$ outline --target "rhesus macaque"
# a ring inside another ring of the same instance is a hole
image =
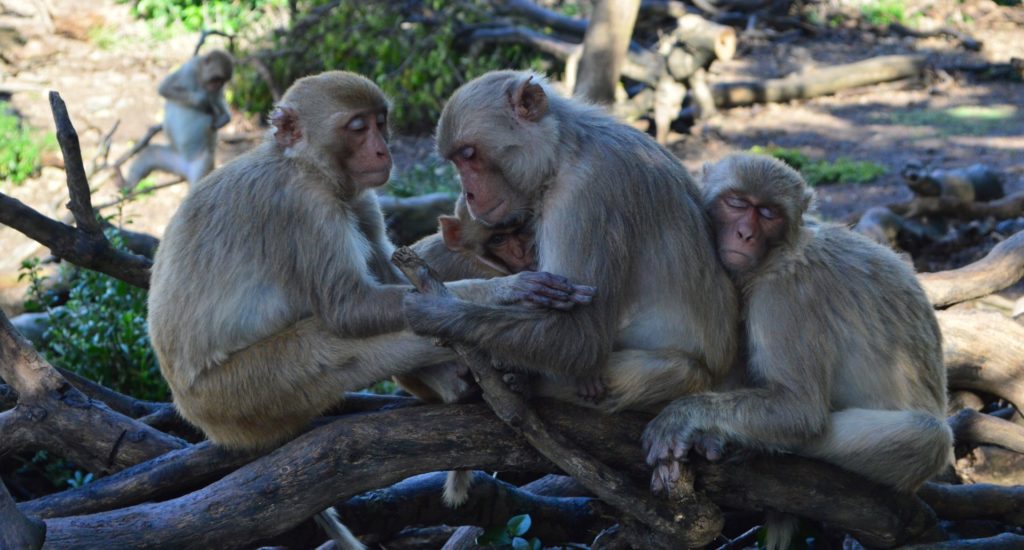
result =
[[[498,362],[562,380],[577,381],[562,386],[595,387],[610,353],[616,350],[673,352],[647,355],[644,361],[657,361],[661,365],[639,364],[639,370],[682,370],[680,390],[703,391],[727,373],[735,350],[736,308],[734,289],[714,256],[709,223],[699,204],[699,190],[678,160],[648,136],[612,118],[598,108],[551,93],[545,80],[530,72],[495,71],[469,82],[454,93],[443,110],[437,131],[438,151],[459,170],[463,195],[472,218],[491,227],[514,227],[531,218],[538,268],[595,286],[598,293],[589,307],[556,312],[513,304],[500,306],[412,293],[405,298],[405,312],[414,331],[485,349]]]
[[[400,275],[389,261],[392,251],[373,188],[387,182],[392,162],[387,145],[387,101],[374,83],[358,75],[336,71],[297,80],[270,117],[272,128],[265,143],[210,174],[183,203],[169,225],[156,256],[149,297],[149,319],[152,342],[180,413],[215,442],[230,447],[270,447],[292,436],[315,416],[341,399],[343,391],[359,389],[391,375],[452,359],[452,353],[406,331],[401,302],[410,287],[397,285]],[[593,289],[569,284],[564,278],[544,273],[524,273],[500,279],[452,283],[452,289],[459,297],[493,303],[528,302],[564,310],[588,301]]]
[[[800,174],[779,161],[764,156],[734,155],[705,170],[704,202],[715,228],[718,253],[742,294],[747,373],[752,388],[687,396],[670,403],[647,427],[643,439],[649,464],[656,466],[651,488],[661,491],[679,476],[679,463],[693,450],[715,460],[721,456],[726,442],[753,448],[791,452],[827,461],[899,490],[911,492],[949,463],[952,457],[952,433],[945,421],[947,396],[939,329],[933,310],[911,269],[888,249],[842,227],[803,220],[812,196]]]
[[[138,157],[132,164],[123,186],[129,190],[154,170],[161,170],[175,174],[187,179],[192,186],[213,170],[218,130],[230,122],[230,113],[224,97],[223,87],[231,78],[233,70],[233,59],[227,52],[217,49],[197,57],[192,58],[162,81],[157,92],[166,99],[163,130],[167,134],[170,145],[149,145],[140,152]]]

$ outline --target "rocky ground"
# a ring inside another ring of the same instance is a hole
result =
[[[690,169],[734,151],[765,144],[798,149],[815,159],[846,157],[883,164],[889,172],[871,184],[842,184],[820,187],[819,202],[822,213],[835,219],[864,207],[909,198],[898,171],[910,159],[935,168],[953,168],[981,162],[1001,172],[1008,190],[1024,189],[1024,87],[1018,82],[978,80],[942,69],[930,72],[925,80],[896,82],[805,101],[731,109],[711,118],[688,134],[672,134],[670,146]],[[6,100],[32,126],[49,132],[54,127],[46,94],[52,89],[61,93],[79,133],[88,170],[102,140],[115,125],[109,159],[117,158],[159,118],[163,104],[155,91],[161,78],[191,55],[197,36],[184,34],[156,39],[150,27],[130,17],[128,5],[105,0],[83,3],[70,0],[0,0],[0,100]],[[890,53],[925,52],[939,68],[966,61],[1008,62],[1011,57],[1024,58],[1024,8],[999,6],[989,0],[969,0],[929,16],[960,23],[959,28],[985,42],[980,52],[966,52],[951,38],[920,39],[893,37],[840,27],[815,38],[799,34],[768,35],[763,32],[741,34],[739,52],[734,60],[713,65],[711,82],[774,77]],[[13,230],[0,225],[0,306],[9,313],[17,311],[24,288],[15,280],[21,259],[47,251]],[[0,190],[53,217],[64,217],[67,195],[62,168],[50,165],[19,187],[0,182]],[[181,183],[125,205],[119,215],[135,229],[159,236],[188,187]],[[237,115],[223,131],[217,159],[222,162],[249,148],[260,136],[258,117]],[[393,144],[399,170],[431,154],[430,137],[402,136]],[[111,182],[98,175],[92,180],[98,205],[117,196]],[[50,18],[40,16],[40,5],[49,5]],[[118,207],[109,207],[104,213],[118,214]]]

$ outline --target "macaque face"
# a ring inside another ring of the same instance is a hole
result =
[[[366,189],[382,185],[388,181],[392,164],[392,160],[388,146],[387,112],[378,110],[367,110],[351,114],[345,113],[339,122],[339,133],[343,144],[341,164],[344,170],[359,189]]]
[[[489,226],[505,224],[522,205],[516,194],[512,192],[501,172],[490,163],[483,152],[473,145],[464,145],[457,148],[450,158],[459,173],[464,198],[472,218]]]
[[[774,244],[783,236],[786,226],[786,221],[780,208],[755,197],[734,191],[726,191],[716,199],[712,214],[716,235],[719,259],[728,270],[735,272],[743,272],[757,267]]]
[[[505,265],[510,273],[516,273],[529,270],[536,270],[536,260],[532,240],[532,236],[523,231],[514,231],[510,232],[498,232],[492,235],[484,245],[486,253]]]

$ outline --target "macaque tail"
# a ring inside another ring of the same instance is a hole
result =
[[[799,533],[800,521],[797,516],[769,510],[765,512],[765,548],[768,550],[784,550],[789,549],[794,537]]]
[[[446,505],[451,508],[456,508],[465,503],[469,496],[468,493],[472,483],[472,471],[468,470],[455,470],[448,472],[442,496]]]
[[[337,511],[334,507],[330,507],[313,516],[315,521],[329,536],[341,550],[367,550],[366,546],[359,541],[341,521]]]

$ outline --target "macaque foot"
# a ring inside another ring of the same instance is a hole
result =
[[[606,393],[607,387],[600,375],[595,377],[586,377],[577,379],[577,396],[586,401],[595,404],[601,402],[604,398]]]

